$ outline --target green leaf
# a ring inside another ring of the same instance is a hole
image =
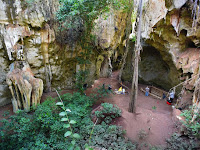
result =
[[[68,121],[68,118],[62,118],[61,121]]]
[[[69,150],[73,150],[74,148],[74,146],[75,145],[71,144],[66,148]]]
[[[69,128],[71,126],[68,124],[64,124],[63,127],[65,128]]]
[[[76,121],[72,120],[71,119],[70,124],[76,124]]]
[[[66,111],[71,112],[71,110],[70,109],[66,109]]]
[[[59,113],[59,116],[66,116],[68,114],[66,112],[63,112]]]
[[[71,131],[67,131],[64,135],[64,137],[67,137],[71,135],[73,133]]]
[[[75,145],[76,141],[74,140],[70,142],[72,143],[70,144]]]
[[[73,137],[77,139],[81,138],[80,137],[80,135],[76,133],[72,135],[74,136]]]
[[[77,150],[81,150],[79,146],[78,146],[74,149]]]
[[[57,102],[56,105],[61,106],[64,104],[61,102]]]

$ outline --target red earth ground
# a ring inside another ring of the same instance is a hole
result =
[[[136,113],[134,114],[128,112],[129,103],[130,99],[130,94],[121,95],[113,94],[107,98],[103,98],[102,102],[106,102],[110,103],[115,104],[122,110],[122,117],[115,120],[115,124],[122,126],[126,131],[126,135],[130,140],[139,144],[157,146],[159,145],[163,147],[166,146],[166,139],[170,137],[173,133],[177,131],[177,125],[174,120],[174,114],[171,106],[167,105],[166,101],[153,98],[149,96],[145,96],[144,93],[139,90],[138,96],[136,103]],[[98,86],[102,86],[103,83],[111,85],[113,90],[118,89],[120,86],[117,80],[118,72],[114,72],[110,78],[102,78],[95,80],[93,88],[97,88]],[[92,88],[89,88],[86,94],[90,93]],[[145,87],[145,85],[139,85],[139,89],[142,87]],[[142,138],[142,135],[146,135],[146,138]],[[144,147],[140,149],[149,149]],[[130,93],[130,89],[126,92]]]
[[[130,94],[127,94],[122,95],[112,94],[108,97],[101,99],[101,102],[106,102],[110,103],[115,104],[122,110],[122,116],[114,121],[114,125],[115,124],[122,126],[125,131],[126,129],[126,137],[130,139],[131,141],[136,142],[140,145],[166,146],[166,139],[170,137],[173,133],[177,131],[177,127],[175,122],[173,118],[174,118],[172,107],[166,104],[165,100],[159,100],[154,98],[150,96],[145,96],[139,89],[138,98],[136,104],[136,113],[134,114],[128,112],[129,103],[130,99]],[[92,88],[88,88],[85,95],[88,95],[96,88],[103,85],[101,84],[111,85],[113,90],[118,89],[120,85],[119,85],[117,80],[118,72],[114,72],[110,78],[102,78],[95,80],[94,84]],[[7,110],[10,110],[11,114],[13,114],[12,109],[12,105],[10,104],[0,108],[0,114]],[[58,96],[55,91],[50,93],[44,93],[42,97],[42,102],[49,96],[54,97]],[[61,92],[63,94],[68,92],[72,93],[72,90],[66,90]],[[147,149],[149,148],[144,146],[140,149]],[[139,88],[146,86],[144,85],[139,85]],[[93,107],[96,108],[100,103],[100,102]],[[0,115],[0,120],[4,116]],[[126,92],[130,93],[130,89]]]

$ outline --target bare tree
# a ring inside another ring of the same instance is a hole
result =
[[[137,35],[135,45],[134,51],[134,55],[132,57],[132,63],[134,62],[133,66],[134,68],[132,82],[131,94],[129,106],[129,112],[135,113],[136,112],[135,101],[137,100],[138,90],[138,65],[140,56],[140,52],[142,48],[141,45],[140,41],[141,37],[141,27],[142,11],[142,4],[143,0],[140,0],[140,2],[138,8],[138,13],[137,17],[138,21],[137,28]]]

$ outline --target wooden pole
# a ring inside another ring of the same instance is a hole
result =
[[[136,112],[135,101],[137,100],[138,90],[138,66],[140,55],[141,45],[140,41],[141,37],[141,26],[142,10],[142,4],[143,0],[140,0],[138,12],[139,12],[138,14],[139,16],[137,17],[138,21],[137,28],[137,36],[135,44],[135,48],[134,49],[135,55],[132,56],[132,57],[134,64],[134,69],[132,83],[131,96],[130,98],[129,109],[128,111],[132,113],[135,113]]]

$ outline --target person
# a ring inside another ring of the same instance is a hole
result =
[[[87,90],[88,86],[88,84],[86,83],[84,84],[83,85],[83,89],[86,90]]]
[[[108,90],[111,91],[112,89],[111,85],[108,85]]]
[[[165,93],[163,93],[163,97],[161,98],[165,99],[166,97]]]
[[[171,90],[170,94],[169,92],[169,97],[167,101],[167,104],[170,105],[172,104],[175,94],[174,90]]]
[[[123,87],[122,91],[122,94],[125,94],[125,89]]]
[[[148,96],[149,94],[149,89],[148,85],[145,89],[145,96]]]
[[[167,104],[170,105],[171,105],[172,102],[170,96],[167,100]]]
[[[173,102],[175,94],[174,90],[171,90],[170,95],[169,93],[170,97],[171,102]]]

